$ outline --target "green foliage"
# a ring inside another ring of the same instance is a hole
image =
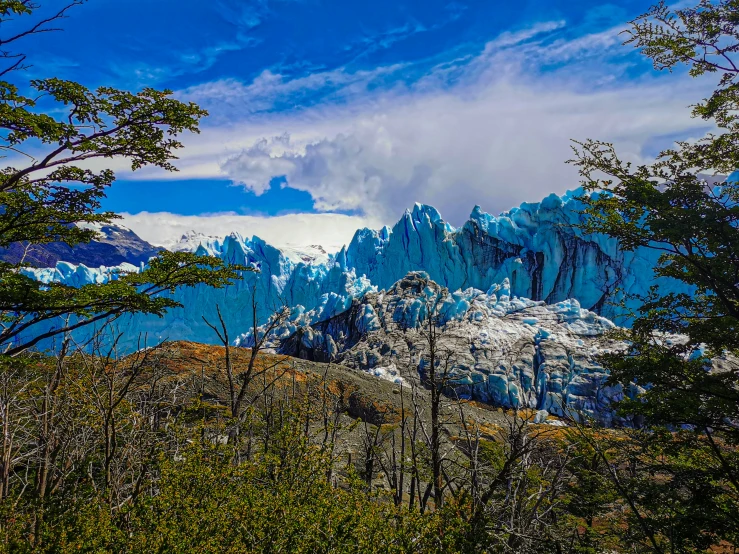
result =
[[[233,465],[233,448],[203,443],[193,445],[184,452],[178,462],[162,459],[156,495],[147,497],[113,514],[102,496],[84,502],[80,499],[91,491],[76,490],[47,504],[43,512],[28,506],[30,511],[12,509],[13,520],[5,520],[3,544],[9,552],[257,552],[334,553],[437,552],[462,552],[459,542],[464,536],[464,520],[452,511],[420,515],[367,495],[360,481],[350,479],[345,487],[335,489],[327,480],[323,470],[326,460],[316,448],[309,449],[300,460],[292,460],[290,471],[301,477],[293,481],[273,478],[271,462],[264,458]],[[18,538],[36,533],[33,543]]]
[[[0,3],[0,15],[4,17],[12,14],[17,15],[28,14],[32,13],[32,8],[30,7],[28,2],[21,0],[2,0]]]
[[[720,542],[739,542],[739,394],[736,358],[739,354],[739,182],[713,193],[695,175],[696,171],[730,171],[739,166],[738,71],[730,59],[739,47],[739,1],[701,2],[698,7],[672,12],[662,3],[632,23],[629,39],[662,70],[689,63],[691,75],[722,72],[715,94],[694,107],[694,115],[715,122],[722,133],[663,152],[654,164],[635,167],[621,161],[610,143],[581,142],[575,162],[589,190],[586,230],[616,236],[623,248],[653,247],[663,253],[656,273],[693,286],[694,294],[647,295],[632,329],[621,333],[630,347],[603,357],[615,380],[650,385],[642,396],[621,403],[622,414],[647,420],[649,429],[600,434],[580,428],[560,440],[532,430],[516,413],[495,440],[482,439],[474,424],[455,445],[432,420],[431,434],[407,425],[381,427],[366,453],[373,457],[368,476],[337,463],[338,444],[352,437],[328,438],[334,432],[356,432],[359,422],[342,427],[339,401],[334,424],[328,404],[296,397],[295,388],[266,385],[237,418],[228,418],[225,401],[204,397],[205,366],[198,377],[179,374],[165,349],[146,349],[122,360],[93,340],[94,353],[61,351],[55,359],[28,352],[49,339],[130,313],[160,315],[179,305],[172,295],[179,287],[226,286],[247,268],[226,265],[218,258],[163,252],[139,272],[114,274],[108,282],[76,288],[30,279],[23,264],[0,264],[0,432],[0,549],[9,552],[566,552],[701,552]],[[112,170],[86,170],[89,159],[126,159],[134,171],[150,164],[173,172],[181,133],[195,132],[206,111],[151,88],[135,93],[104,87],[92,91],[76,83],[51,78],[19,83],[0,82],[0,146],[10,166],[0,171],[0,244],[82,243],[96,237],[87,225],[111,222],[117,215],[99,210],[106,191],[116,180]],[[0,0],[0,20],[37,15],[38,6],[25,0]],[[76,0],[18,35],[1,39],[5,46],[42,30],[82,0]],[[390,494],[376,485],[380,470],[415,480]],[[3,51],[0,57],[10,61],[0,77],[23,67],[24,55]],[[397,434],[406,432],[409,451],[396,455]],[[665,341],[665,333],[683,333],[685,341]]]
[[[670,548],[682,552],[703,552],[722,540],[737,544],[739,524],[736,519],[737,500],[723,469],[715,460],[715,454],[702,438],[691,432],[672,433],[663,429],[656,429],[653,433],[639,434],[634,455],[638,457],[640,468],[629,481],[634,501],[640,507],[645,524],[661,537],[666,551]]]
[[[168,309],[182,305],[165,293],[173,293],[178,287],[192,287],[203,284],[221,288],[239,276],[240,266],[227,266],[219,258],[192,255],[188,253],[161,252],[159,257],[152,259],[142,272],[118,272],[114,279],[104,284],[93,284],[77,287],[56,283],[44,284],[17,271],[13,265],[0,262],[0,311],[5,327],[0,333],[0,344],[6,344],[5,355],[16,355],[55,335],[66,333],[95,322],[133,313],[151,314],[161,316]],[[25,334],[33,331],[35,325],[61,319],[63,324],[27,338]],[[18,343],[11,343],[17,336],[23,339]]]
[[[599,451],[592,446],[589,441],[575,433],[568,433],[566,438],[568,443],[574,450],[570,467],[572,477],[563,496],[563,501],[566,506],[566,523],[573,528],[572,547],[573,551],[583,554],[595,554],[605,547],[613,545],[617,531],[613,526],[620,518],[613,517],[618,511],[618,494],[610,481],[606,465],[610,460],[604,460]]]
[[[146,165],[155,165],[167,170],[176,170],[169,160],[174,159],[173,151],[183,145],[175,138],[184,131],[197,132],[199,119],[208,113],[193,103],[183,103],[170,97],[171,91],[157,91],[148,87],[137,93],[102,86],[94,92],[77,83],[53,78],[31,81],[29,86],[47,102],[54,102],[66,112],[62,117],[55,118],[37,108],[37,100],[19,94],[17,87],[9,83],[0,83],[0,126],[5,132],[6,150],[16,147],[31,139],[54,146],[40,161],[5,178],[0,188],[11,188],[25,177],[37,172],[41,167],[49,168],[97,157],[111,158],[117,156],[128,158],[134,171]],[[59,179],[44,178],[45,183]],[[85,184],[94,184],[92,176]]]
[[[0,248],[19,243],[26,246],[58,241],[73,245],[92,240],[97,236],[88,224],[110,223],[117,215],[99,210],[106,190],[116,179],[110,169],[95,171],[80,166],[92,159],[125,159],[134,170],[150,165],[174,172],[175,151],[183,146],[177,137],[185,132],[198,132],[199,120],[208,113],[192,103],[183,103],[171,97],[171,91],[159,91],[149,88],[136,93],[105,87],[93,91],[77,83],[52,78],[31,80],[24,88],[29,93],[21,93],[18,85],[0,81],[0,148],[14,165],[31,160],[27,165],[0,169]],[[0,352],[13,356],[92,323],[135,313],[162,315],[166,310],[180,305],[168,295],[178,288],[202,285],[222,287],[239,278],[246,268],[224,265],[220,259],[189,254],[164,252],[140,273],[120,273],[108,282],[76,288],[54,284],[43,285],[22,272],[24,264],[0,263]],[[32,16],[39,6],[25,0],[0,2],[0,16]],[[2,39],[3,44],[49,29],[46,24],[63,16],[68,8],[81,2],[73,1],[60,11],[30,27],[26,33]]]
[[[24,161],[22,147],[28,141],[53,147],[39,159],[27,154],[32,160],[31,164],[23,168],[6,167],[0,174],[0,201],[3,207],[0,217],[0,247],[15,242],[42,243],[61,240],[72,245],[94,238],[95,232],[75,227],[76,223],[105,223],[116,217],[113,213],[99,213],[100,201],[105,195],[105,189],[115,181],[113,172],[106,169],[97,172],[74,165],[90,159],[122,157],[128,160],[134,170],[147,165],[155,165],[167,170],[176,170],[171,160],[175,159],[174,151],[183,145],[175,137],[184,132],[198,132],[198,120],[207,113],[192,103],[186,104],[170,98],[171,92],[146,89],[136,94],[103,86],[94,92],[76,83],[57,79],[32,80],[30,86],[36,98],[21,95],[16,86],[6,82],[0,82],[0,108],[1,150],[16,157],[17,161]],[[46,109],[38,109],[38,98],[43,98]],[[47,113],[52,105],[59,117],[53,117]]]
[[[394,508],[374,501],[357,488],[332,489],[321,476],[319,459],[309,457],[293,468],[303,479],[292,481],[270,478],[269,464],[234,468],[228,461],[229,457],[206,451],[195,455],[171,473],[165,472],[161,491],[148,506],[132,509],[130,525],[138,529],[137,552],[158,551],[189,552],[194,550],[220,552],[403,552],[405,528],[392,519]]]
[[[637,552],[704,552],[721,542],[736,544],[738,527],[734,516],[736,505],[725,475],[713,459],[714,454],[701,436],[689,431],[673,432],[663,427],[654,427],[644,430],[600,431],[581,427],[568,433],[567,439],[574,448],[571,485],[564,499],[567,504],[566,517],[580,517],[576,543],[583,553],[609,546],[617,550],[618,545],[633,545]]]
[[[712,190],[697,173],[732,172],[739,167],[739,71],[733,60],[739,48],[739,2],[701,0],[696,7],[674,10],[661,3],[632,22],[627,42],[641,49],[659,70],[687,64],[691,75],[722,74],[713,95],[693,106],[693,115],[714,123],[720,129],[695,142],[677,142],[675,147],[661,152],[654,163],[635,166],[619,158],[612,144],[591,140],[576,144],[574,161],[591,196],[582,199],[587,205],[585,230],[614,236],[625,251],[645,247],[661,252],[656,274],[683,282],[691,292],[662,294],[656,286],[643,298],[631,329],[618,332],[615,337],[627,340],[628,348],[602,356],[614,382],[635,382],[647,388],[639,397],[621,402],[621,414],[654,427],[652,434],[640,441],[631,463],[655,460],[644,465],[633,489],[624,482],[619,491],[631,500],[635,527],[656,551],[700,551],[722,539],[736,542],[736,519],[733,514],[739,513],[739,426],[739,362],[739,182],[730,182]],[[683,338],[669,338],[667,334],[679,334]]]
[[[624,335],[633,345],[626,353],[615,353],[604,357],[616,380],[623,382],[635,381],[652,384],[647,396],[655,402],[629,404],[628,409],[642,413],[657,423],[685,423],[721,431],[734,440],[738,438],[733,422],[739,415],[739,394],[735,385],[739,377],[738,364],[720,361],[739,353],[739,257],[739,182],[727,183],[718,190],[711,190],[695,175],[698,171],[739,168],[739,131],[732,114],[738,104],[726,95],[703,102],[712,104],[710,113],[723,133],[719,139],[710,135],[697,144],[678,143],[678,148],[662,152],[654,164],[633,168],[619,159],[611,145],[590,141],[582,144],[574,163],[580,168],[585,188],[596,193],[583,199],[588,204],[586,230],[615,236],[624,250],[644,247],[662,251],[656,275],[679,280],[693,288],[693,293],[660,294],[656,287],[644,299],[632,329]],[[635,22],[631,39],[665,68],[689,60],[694,71],[705,72],[710,60],[706,53],[699,60],[684,53],[685,44],[702,43],[710,36],[715,49],[719,42],[724,46],[713,54],[725,57],[739,47],[734,29],[739,9],[735,2],[701,3],[698,9],[682,10],[673,15],[662,4]],[[736,91],[733,82],[739,71],[727,68],[718,91]],[[683,334],[688,340],[664,340],[662,333]],[[712,358],[716,367],[714,371],[706,370]],[[723,148],[730,143],[729,154]],[[609,176],[603,181],[598,174]]]

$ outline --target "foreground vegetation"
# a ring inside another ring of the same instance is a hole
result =
[[[78,352],[54,358],[31,356],[5,374],[1,386],[3,495],[0,504],[0,546],[7,552],[648,552],[695,552],[736,543],[737,526],[726,525],[737,509],[724,475],[704,479],[705,462],[712,456],[697,440],[689,454],[676,433],[669,440],[652,432],[534,425],[530,413],[492,411],[493,420],[480,416],[485,408],[444,396],[439,406],[438,439],[441,479],[434,481],[432,397],[420,381],[386,392],[369,393],[358,388],[340,369],[316,364],[298,368],[293,360],[262,353],[254,361],[246,408],[237,420],[230,415],[226,348],[174,342],[124,358]],[[253,350],[231,349],[227,359],[238,382],[249,369]],[[703,520],[682,506],[702,505]]]

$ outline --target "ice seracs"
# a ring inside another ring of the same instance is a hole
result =
[[[147,333],[149,337],[214,342],[216,338],[201,317],[214,319],[216,306],[220,307],[225,320],[234,335],[251,328],[251,298],[255,293],[258,303],[257,315],[260,325],[278,306],[287,305],[297,312],[326,320],[348,309],[367,293],[390,289],[410,272],[425,272],[429,279],[452,292],[446,310],[450,313],[469,313],[475,319],[519,309],[526,314],[520,323],[535,334],[548,332],[542,322],[548,317],[557,316],[569,330],[582,336],[605,325],[600,315],[621,324],[629,322],[617,305],[625,293],[644,293],[656,283],[665,291],[681,290],[676,282],[654,277],[657,253],[644,249],[623,253],[614,239],[598,235],[584,235],[579,226],[583,205],[578,198],[583,191],[572,191],[562,196],[552,195],[537,203],[527,203],[495,217],[475,206],[466,224],[456,228],[447,223],[436,209],[418,203],[393,226],[377,230],[359,229],[349,244],[332,254],[317,247],[273,247],[258,237],[246,238],[234,232],[221,238],[188,232],[173,248],[217,256],[228,262],[252,266],[260,271],[246,274],[243,280],[223,289],[195,288],[178,291],[175,296],[186,308],[169,311],[163,318],[138,316],[118,321],[135,347],[139,334]],[[28,271],[41,279],[79,285],[110,279],[111,269],[59,264],[56,269]],[[368,330],[375,324],[368,310],[362,323]],[[483,310],[473,301],[482,294],[487,298]],[[409,304],[406,315],[413,318],[415,308]],[[541,313],[541,301],[551,306]]]
[[[510,295],[509,283],[505,281],[489,288],[487,292],[472,288],[450,293],[431,280],[425,272],[411,272],[386,291],[372,291],[355,300],[348,309],[329,318],[323,318],[315,312],[302,310],[274,332],[269,344],[283,353],[316,361],[334,361],[397,382],[427,372],[425,325],[430,314],[439,320],[442,329],[438,334],[438,359],[449,360],[451,379],[450,393],[480,400],[504,407],[537,409],[543,421],[549,414],[571,418],[596,418],[609,425],[615,422],[610,403],[625,394],[621,386],[606,385],[607,374],[595,359],[603,349],[619,347],[603,334],[615,326],[609,320],[581,308],[575,300],[552,305]],[[251,344],[249,333],[240,338],[243,344]]]

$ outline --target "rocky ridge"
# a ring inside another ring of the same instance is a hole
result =
[[[5,248],[0,248],[0,260],[14,264],[24,262],[38,268],[54,268],[60,262],[69,264],[82,265],[92,268],[103,266],[115,266],[125,263],[136,265],[147,262],[162,249],[143,240],[132,230],[124,226],[116,224],[90,226],[99,233],[95,240],[72,247],[62,242],[28,245],[14,242]]]

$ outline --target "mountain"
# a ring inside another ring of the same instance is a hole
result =
[[[595,357],[606,348],[617,348],[600,335],[616,323],[628,324],[625,308],[617,306],[626,293],[645,293],[656,283],[665,291],[681,290],[676,282],[653,276],[658,253],[645,249],[625,253],[610,237],[582,234],[580,190],[561,196],[551,195],[537,203],[528,203],[495,217],[475,207],[465,225],[454,229],[434,207],[417,204],[391,228],[358,230],[349,245],[332,255],[317,247],[277,249],[257,237],[247,239],[235,233],[222,238],[189,233],[169,248],[217,256],[229,262],[258,268],[224,290],[199,287],[177,291],[175,296],[186,308],[169,311],[163,318],[138,316],[117,320],[116,329],[126,334],[121,350],[139,348],[139,336],[146,335],[149,344],[166,339],[215,343],[218,339],[202,317],[216,322],[216,307],[220,307],[226,325],[239,344],[249,346],[253,296],[257,302],[257,323],[262,324],[280,305],[290,306],[291,316],[271,337],[270,347],[283,353],[313,361],[333,361],[392,380],[402,380],[408,372],[424,371],[421,326],[429,300],[441,298],[440,315],[444,324],[444,348],[453,354],[453,372],[464,395],[497,405],[541,410],[543,415],[581,412],[613,423],[608,404],[628,391],[604,386],[605,374]],[[92,267],[60,261],[53,267],[22,270],[42,282],[64,282],[75,286],[112,280],[120,270],[137,272],[140,268],[127,262],[114,267]]]
[[[201,316],[215,320],[215,309],[218,304],[233,336],[251,327],[251,295],[256,292],[259,324],[281,305],[290,306],[294,313],[311,313],[316,322],[343,313],[367,293],[387,290],[410,272],[425,271],[431,280],[453,291],[471,288],[484,291],[508,278],[511,296],[554,304],[575,298],[581,307],[623,324],[628,322],[624,309],[612,303],[622,300],[624,293],[644,293],[657,282],[664,291],[677,290],[677,284],[666,279],[654,280],[657,253],[644,249],[623,253],[614,239],[598,235],[584,235],[580,228],[582,204],[577,198],[581,191],[572,191],[561,197],[552,194],[539,203],[528,203],[495,217],[475,207],[468,221],[458,229],[449,225],[433,207],[417,204],[391,228],[358,230],[350,244],[335,254],[322,256],[281,251],[255,236],[248,240],[235,233],[222,238],[187,236],[182,246],[194,251],[216,255],[229,262],[255,266],[261,271],[247,274],[243,280],[223,289],[193,288],[174,293],[187,308],[169,312],[164,318],[136,317],[116,323],[122,331],[127,331],[133,348],[140,333],[147,333],[150,341],[167,338],[214,342],[216,338]],[[79,284],[115,279],[116,268],[92,268],[62,262],[53,268],[24,270],[38,279]]]
[[[59,262],[66,262],[74,264],[82,264],[89,267],[114,266],[124,263],[136,264],[145,263],[161,249],[145,241],[129,228],[115,224],[93,226],[98,233],[96,240],[71,247],[64,242],[53,242],[44,244],[27,246],[21,243],[13,243],[7,248],[0,248],[0,260],[15,264],[21,261],[25,261],[35,267],[44,268],[54,267]]]
[[[221,256],[226,238],[206,234],[194,231],[190,231],[181,236],[179,240],[165,245],[166,249],[175,252],[196,252],[213,256]],[[320,245],[295,245],[288,243],[279,246],[279,250],[283,256],[295,264],[302,262],[308,264],[325,264],[329,262],[330,254]],[[231,233],[227,238],[244,243],[248,242],[237,233]]]
[[[380,288],[387,288],[410,271],[427,271],[433,280],[452,290],[472,287],[484,290],[492,284],[510,278],[512,295],[553,303],[575,297],[584,307],[621,321],[624,313],[608,303],[622,298],[624,292],[644,292],[651,285],[657,256],[652,251],[642,250],[631,253],[621,251],[614,239],[597,235],[584,235],[580,229],[582,204],[576,199],[577,193],[569,193],[562,197],[551,195],[539,203],[526,203],[497,217],[491,216],[475,206],[468,221],[458,229],[452,228],[434,208],[418,204],[391,229],[358,231],[346,252],[346,265],[367,278]],[[622,293],[616,293],[616,287],[622,287]]]

